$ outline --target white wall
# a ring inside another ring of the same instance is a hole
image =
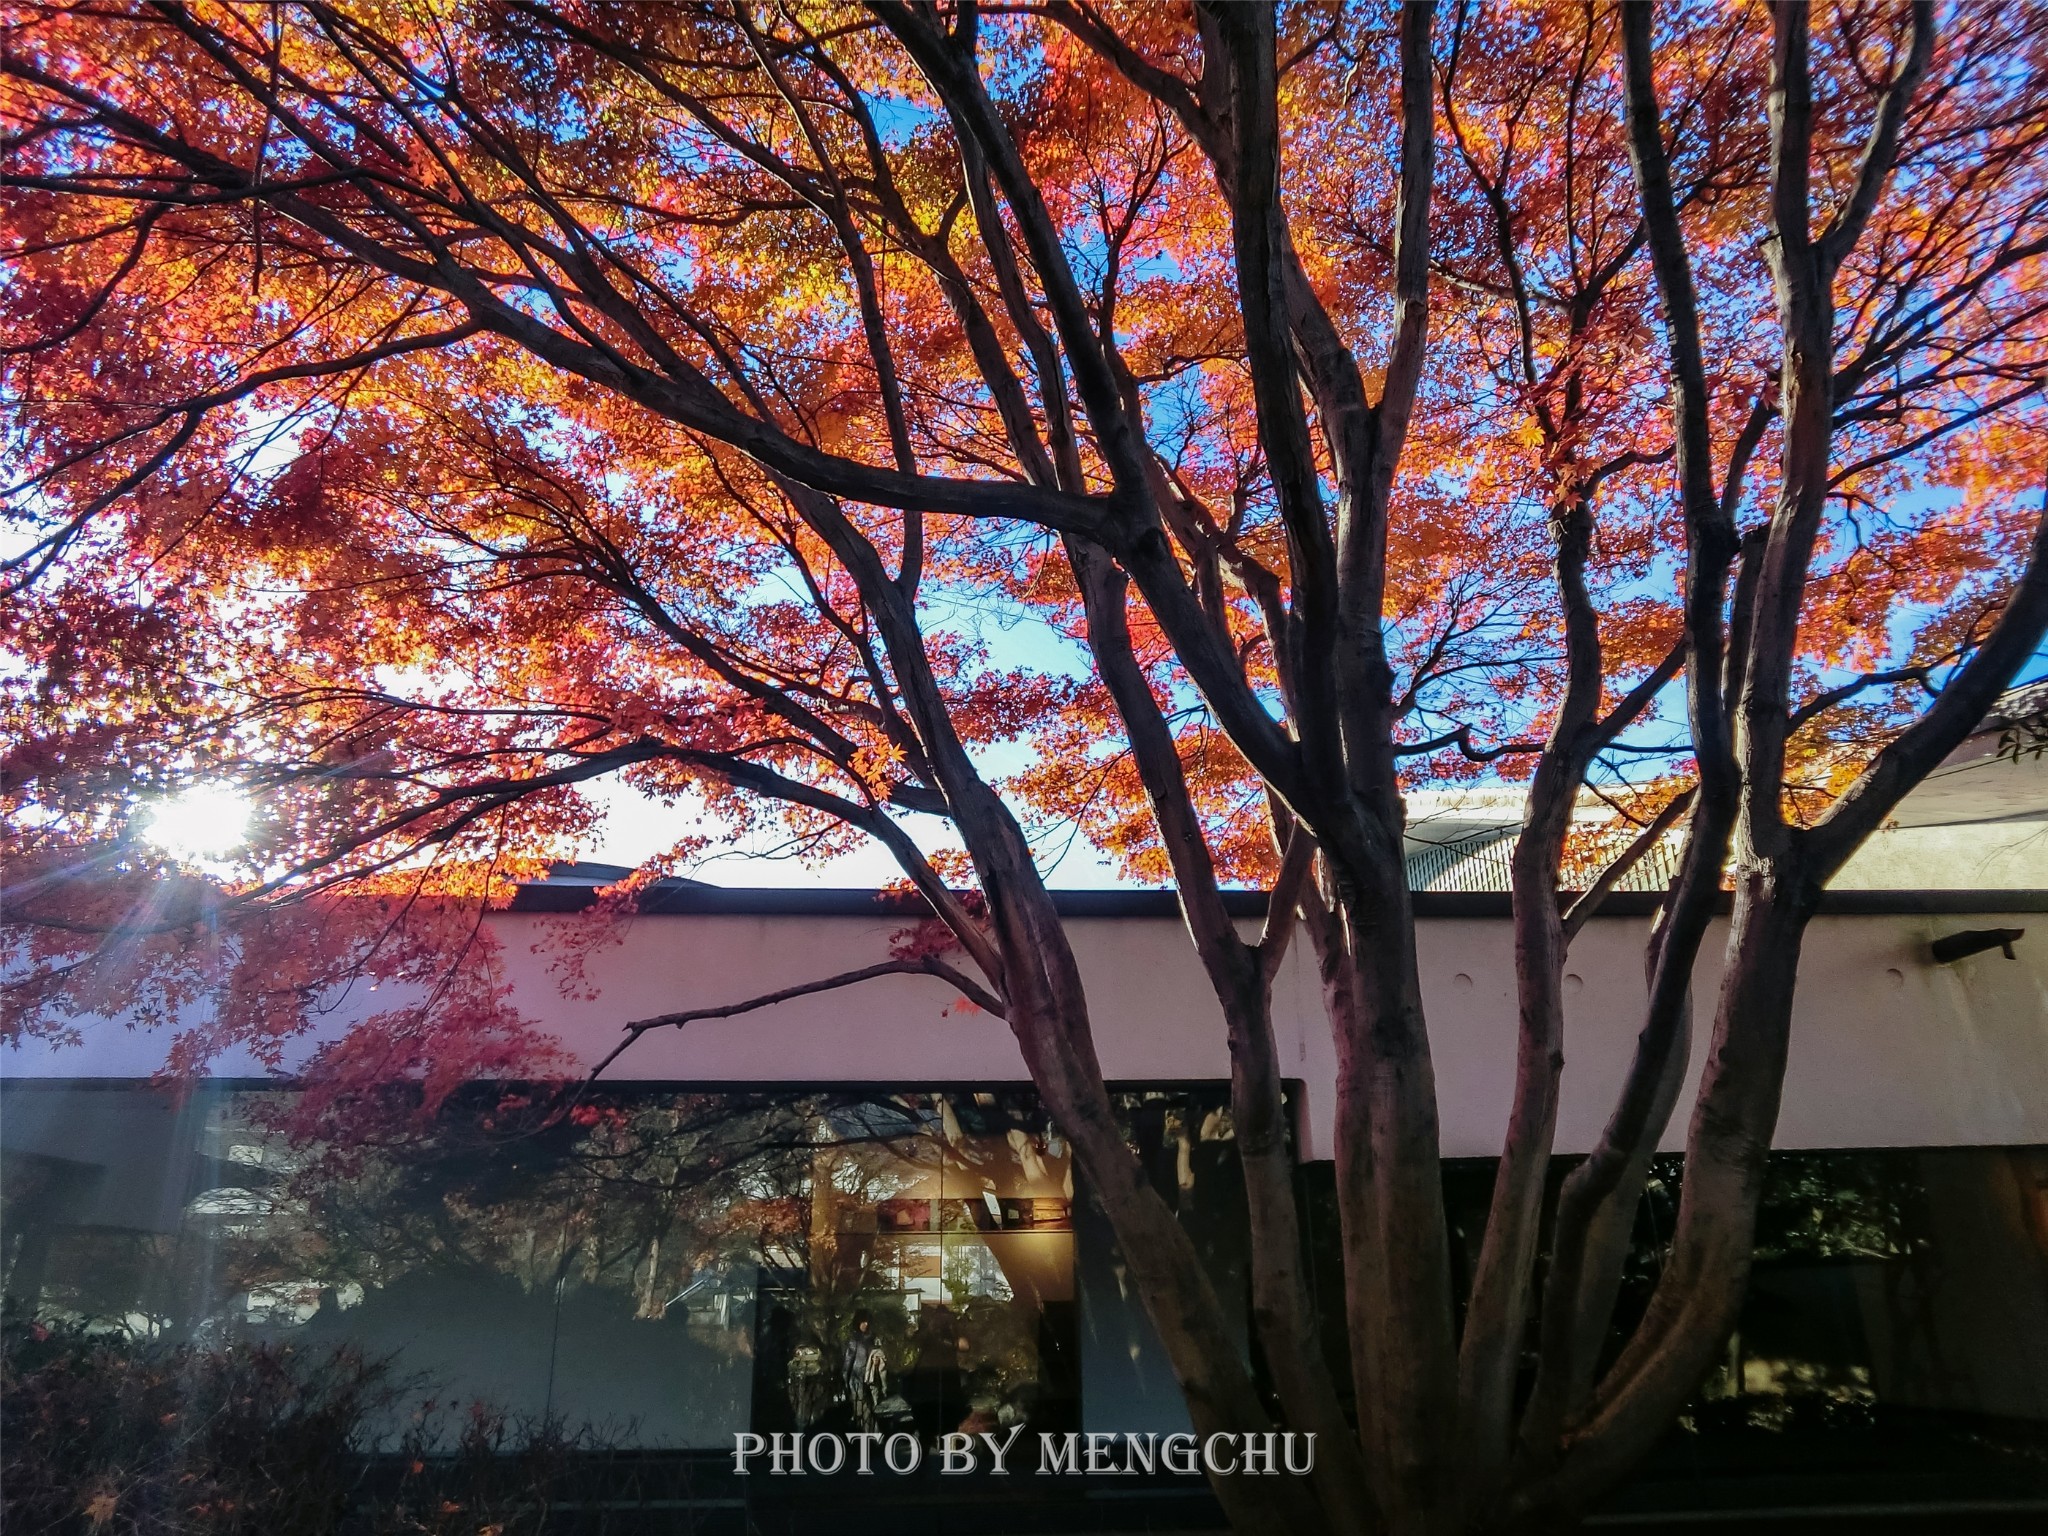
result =
[[[2034,887],[2048,881],[2048,817],[2037,815],[1996,822],[1890,827],[1870,836],[1830,883],[1830,889],[1942,889],[1985,890]]]
[[[2048,1143],[2048,915],[1983,913],[1964,916],[1821,916],[1809,928],[1778,1143],[1789,1147]],[[1004,1023],[961,1004],[937,979],[888,977],[741,1016],[648,1034],[612,1070],[623,1077],[709,1081],[947,1081],[1023,1079],[1022,1062]],[[900,919],[800,916],[639,917],[588,970],[601,987],[594,997],[563,998],[536,952],[554,919],[512,916],[497,920],[522,1005],[590,1060],[611,1048],[621,1023],[661,1012],[727,1002],[882,959]],[[1177,921],[1145,918],[1071,918],[1068,925],[1088,985],[1099,1055],[1110,1079],[1172,1080],[1226,1077],[1229,1063],[1219,1013]],[[1496,1153],[1515,1072],[1510,932],[1503,918],[1420,919],[1420,960],[1435,1056],[1446,1156]],[[1644,919],[1595,920],[1576,940],[1569,968],[1565,1085],[1558,1150],[1586,1151],[1606,1118],[1640,1026]],[[1308,1155],[1328,1157],[1335,1061],[1312,967],[1297,949],[1275,985],[1276,1025],[1285,1073],[1305,1084]],[[2011,962],[1995,951],[1943,967],[1927,959],[1927,941],[1960,928],[2030,927]],[[1719,942],[1709,940],[1696,993],[1709,1007],[1719,972]],[[1683,1143],[1683,1109],[1669,1143]],[[1705,1054],[1703,1022],[1694,1067]]]
[[[1826,916],[1813,920],[1806,945],[1778,1145],[1796,1147],[2048,1143],[2048,913]],[[881,960],[904,920],[887,916],[707,915],[637,917],[588,960],[582,985],[565,990],[549,957],[550,936],[581,919],[513,914],[494,918],[517,1005],[590,1062],[607,1052],[624,1022],[674,1010],[727,1002]],[[740,1016],[647,1035],[611,1070],[614,1077],[712,1082],[928,1082],[1021,1080],[1027,1075],[1005,1024],[962,1003],[936,979],[889,977]],[[1099,1055],[1110,1079],[1164,1081],[1225,1077],[1229,1066],[1220,1017],[1180,924],[1167,918],[1072,918],[1068,924],[1089,989]],[[1509,924],[1502,918],[1421,918],[1418,934],[1447,1156],[1497,1153],[1515,1067]],[[1594,920],[1576,941],[1569,968],[1565,1082],[1557,1149],[1586,1151],[1606,1118],[1640,1025],[1643,919]],[[1311,965],[1298,947],[1276,982],[1276,1023],[1285,1074],[1304,1083],[1306,1154],[1329,1157],[1335,1058]],[[162,1036],[90,1023],[81,1046],[0,1053],[6,1075],[143,1076],[161,1060]],[[1937,935],[1987,926],[2031,929],[2010,962],[1994,951],[1947,967],[1931,964],[1925,946]],[[1695,992],[1709,1009],[1719,969],[1718,943],[1709,940]],[[1683,1143],[1683,1107],[1667,1142]],[[228,1060],[217,1070],[246,1073],[250,1065]]]

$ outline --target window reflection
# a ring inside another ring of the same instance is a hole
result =
[[[1072,1160],[1030,1093],[704,1093],[627,1089],[565,1101],[480,1085],[427,1116],[364,1112],[324,1135],[308,1132],[291,1091],[214,1087],[177,1102],[147,1087],[8,1085],[4,1174],[7,1312],[101,1335],[212,1349],[275,1339],[393,1359],[424,1395],[544,1422],[595,1426],[609,1443],[656,1448],[727,1448],[738,1429],[875,1425],[921,1432],[1078,1423]]]
[[[1752,1273],[1737,1324],[1677,1427],[1635,1479],[1635,1498],[1684,1509],[1727,1499],[1730,1478],[1759,1478],[1758,1501],[1774,1502],[1797,1486],[1825,1499],[2040,1498],[2048,1480],[2048,1174],[2048,1147],[1779,1150],[1766,1162]],[[1682,1157],[1656,1158],[1639,1212],[1607,1358],[1613,1359],[1648,1305],[1666,1263],[1683,1185]],[[1494,1174],[1492,1162],[1460,1161],[1445,1165],[1454,1259],[1468,1275],[1477,1255]],[[1335,1229],[1334,1191],[1320,1169],[1309,1170],[1310,1224],[1326,1254]],[[1323,1285],[1335,1285],[1328,1256],[1319,1259]]]
[[[349,1444],[368,1450],[450,1448],[489,1423],[493,1447],[542,1430],[586,1450],[728,1453],[738,1430],[1173,1431],[1186,1414],[1111,1233],[1034,1095],[1018,1090],[693,1091],[651,1086],[568,1099],[480,1084],[425,1116],[401,1098],[311,1121],[298,1094],[275,1087],[210,1086],[178,1100],[141,1084],[0,1084],[0,1233],[10,1356],[26,1322],[113,1344],[226,1381],[265,1348],[290,1346],[301,1367],[389,1361],[388,1372],[351,1390],[367,1408]],[[1781,1152],[1770,1163],[1751,1295],[1723,1360],[1649,1480],[1779,1466],[1793,1452],[1802,1477],[1938,1475],[1962,1489],[2034,1486],[2048,1439],[2048,1148]],[[1116,1094],[1128,1141],[1201,1255],[1250,1356],[1243,1192],[1221,1085]],[[1304,1224],[1336,1378],[1347,1380],[1329,1165],[1303,1168]],[[1645,1304],[1663,1263],[1683,1170],[1663,1159],[1646,1197],[1624,1288],[1624,1311]],[[1470,1264],[1492,1181],[1490,1163],[1445,1166],[1456,1259]]]
[[[762,1270],[752,1427],[763,1433],[793,1429],[913,1431],[926,1437],[1025,1424],[1050,1430],[1076,1422],[1073,1172],[1068,1149],[1028,1094],[941,1094],[901,1099],[904,1122],[899,1135],[855,1136],[841,1123],[816,1140],[805,1229],[769,1254]]]

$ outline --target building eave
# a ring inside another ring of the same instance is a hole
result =
[[[637,911],[642,915],[893,917],[913,919],[930,914],[922,898],[904,891],[846,888],[745,888],[659,881],[642,893]],[[1835,890],[1822,894],[1821,915],[1921,915],[2048,912],[2048,888],[1944,890]],[[1050,896],[1062,917],[1112,919],[1178,919],[1178,899],[1173,889],[1055,890]],[[1498,891],[1418,891],[1410,896],[1417,918],[1505,918],[1512,914],[1510,894]],[[521,886],[510,908],[517,913],[575,913],[596,905],[598,888],[592,884],[543,882]],[[1639,918],[1654,914],[1663,899],[1657,892],[1613,892],[1601,906],[1602,917]],[[1226,890],[1223,901],[1234,916],[1255,920],[1267,912],[1268,893],[1257,890]],[[1728,910],[1732,897],[1723,892],[1720,910]]]

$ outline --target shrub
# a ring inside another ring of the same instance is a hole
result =
[[[0,1524],[10,1536],[533,1536],[543,1528],[597,1534],[615,1522],[606,1499],[575,1498],[562,1510],[564,1492],[603,1484],[618,1493],[613,1438],[597,1429],[425,1397],[422,1378],[395,1379],[390,1363],[345,1346],[324,1353],[271,1342],[242,1342],[215,1348],[155,1342],[45,1323],[7,1323],[0,1331]]]
[[[334,1532],[348,1514],[361,1472],[364,1426],[386,1420],[409,1390],[390,1376],[388,1364],[346,1347],[311,1356],[286,1344],[239,1343],[216,1349],[142,1342],[39,1323],[8,1324],[0,1352],[0,1444],[5,1447],[4,1512],[10,1536],[82,1532],[280,1536]]]

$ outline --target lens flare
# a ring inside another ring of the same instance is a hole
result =
[[[195,862],[219,859],[240,847],[246,834],[250,807],[243,793],[229,786],[199,785],[145,808],[143,836],[152,844],[182,861]]]

